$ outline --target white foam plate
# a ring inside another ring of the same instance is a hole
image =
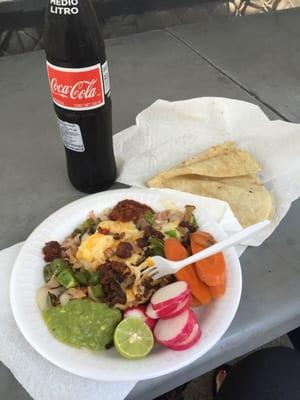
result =
[[[45,242],[52,240],[62,241],[79,224],[86,218],[89,211],[93,210],[97,213],[108,207],[114,206],[118,201],[130,198],[147,204],[157,211],[165,208],[161,199],[166,197],[161,190],[137,189],[122,189],[91,195],[71,203],[51,215],[35,229],[26,241],[17,258],[12,272],[10,292],[11,305],[15,319],[23,335],[36,351],[52,363],[65,370],[83,377],[99,380],[116,381],[142,380],[161,376],[177,370],[188,365],[209,351],[220,339],[231,323],[237,310],[241,294],[242,280],[239,260],[234,248],[229,249],[224,252],[227,270],[227,279],[226,292],[222,298],[206,306],[194,308],[202,331],[201,340],[191,349],[184,351],[172,351],[158,345],[155,346],[150,355],[140,360],[127,360],[119,356],[114,349],[94,353],[70,347],[59,342],[51,335],[43,321],[35,299],[37,289],[44,284],[42,271],[44,263],[41,250]],[[225,234],[216,222],[198,206],[195,216],[201,229],[209,232],[218,240],[225,238]],[[166,196],[181,209],[186,204],[193,204],[197,207],[195,196],[183,193],[175,192]]]

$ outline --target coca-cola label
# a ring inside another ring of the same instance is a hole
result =
[[[54,103],[63,108],[71,110],[91,110],[103,106],[105,103],[104,89],[101,65],[97,64],[89,67],[81,68],[65,68],[55,66],[47,62],[47,69],[49,82],[52,98]]]

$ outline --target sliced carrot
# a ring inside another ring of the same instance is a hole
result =
[[[217,299],[223,296],[225,292],[226,287],[226,283],[225,280],[222,284],[214,286],[209,286],[209,289],[213,299]]]
[[[183,260],[184,259],[188,257],[189,255],[187,250],[178,239],[174,238],[170,237],[172,238],[167,238],[164,242],[164,249],[165,255],[168,260],[177,261]]]
[[[194,241],[193,242],[197,244],[203,248],[206,248],[217,242],[216,241],[210,233],[203,231],[198,231],[191,233],[190,239]]]
[[[192,294],[200,304],[208,304],[212,300],[212,296],[208,287],[208,286],[199,279],[196,273],[193,265],[188,265],[190,266],[185,267],[178,271],[175,275],[178,280],[186,281],[188,284],[192,293]]]
[[[208,304],[211,300],[212,296],[208,288],[204,283],[200,281],[196,273],[193,265],[189,265],[179,271],[175,275],[178,280],[182,280],[187,282],[194,297],[202,304]],[[167,238],[164,243],[164,250],[166,258],[173,261],[178,261],[187,258],[189,255],[187,249],[183,246],[181,242],[175,238]]]
[[[225,261],[224,258],[223,253],[220,252],[212,256],[200,261],[196,262],[195,265],[196,272],[199,278],[205,283],[209,286],[225,285],[226,273]],[[191,234],[191,245],[192,253],[194,254],[204,249],[205,245],[204,244],[207,236],[201,232],[196,232]],[[200,241],[202,237],[202,242]]]
[[[217,254],[207,259],[200,261],[196,263],[196,272],[199,278],[205,283],[209,286],[213,286],[224,285],[226,277],[225,266],[224,258],[222,252]]]

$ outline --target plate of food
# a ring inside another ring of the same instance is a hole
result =
[[[152,256],[160,255],[172,260],[183,259],[226,237],[219,225],[204,211],[196,197],[187,193],[168,192],[158,189],[122,189],[91,195],[69,204],[50,216],[36,228],[26,241],[17,258],[12,272],[10,292],[11,305],[15,319],[23,335],[36,351],[52,363],[65,370],[83,377],[100,380],[115,381],[143,380],[160,376],[182,368],[202,356],[218,342],[231,323],[237,310],[241,294],[242,280],[239,260],[234,247],[193,265],[186,267],[175,274],[156,279],[149,272],[153,266]]]

